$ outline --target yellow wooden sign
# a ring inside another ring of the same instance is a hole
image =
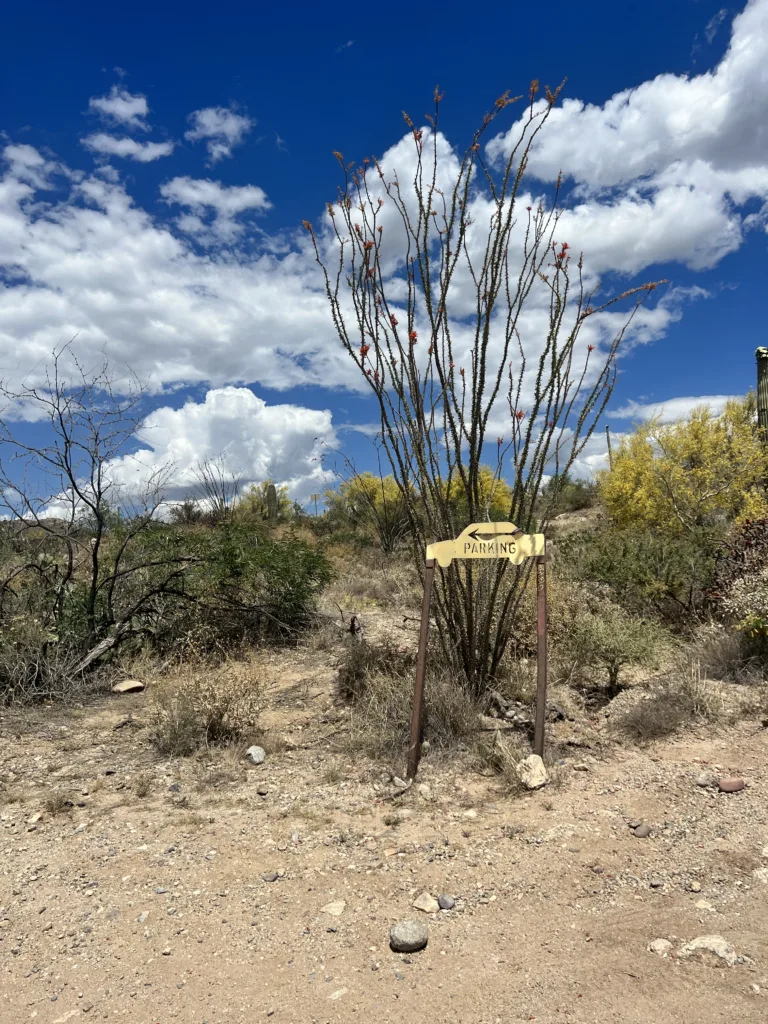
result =
[[[426,555],[427,559],[435,559],[442,568],[448,567],[454,558],[465,559],[506,558],[514,564],[519,564],[527,558],[545,554],[545,536],[541,534],[527,535],[510,522],[498,522],[494,523],[477,523],[468,525],[457,538],[428,545]]]

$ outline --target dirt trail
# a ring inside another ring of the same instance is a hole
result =
[[[305,653],[274,658],[272,668],[281,681],[267,723],[289,733],[288,742],[257,769],[229,755],[159,761],[149,747],[144,724],[147,694],[108,699],[79,712],[48,711],[23,722],[7,715],[0,724],[0,1024],[75,1024],[118,1019],[140,1024],[245,1022],[420,1021],[489,1024],[518,1021],[646,1024],[759,1022],[768,1016],[768,819],[768,732],[753,722],[712,735],[657,745],[647,751],[617,748],[603,761],[578,748],[560,769],[559,784],[525,797],[506,798],[495,780],[473,774],[463,762],[424,762],[419,780],[430,788],[426,798],[414,789],[395,801],[381,771],[334,748],[346,719],[331,699],[332,667],[326,655]],[[456,909],[430,917],[428,949],[407,957],[388,950],[388,930],[396,920],[424,917],[411,903],[424,890],[456,897]],[[648,942],[667,937],[674,946],[710,932],[724,936],[743,960],[730,968],[648,953]],[[729,796],[695,784],[705,766],[747,779],[746,790]],[[77,807],[54,814],[44,808],[51,791],[70,794]],[[635,818],[654,828],[649,839],[636,839],[626,823]],[[346,903],[340,917],[321,909],[337,900]],[[114,730],[130,714],[135,722]]]

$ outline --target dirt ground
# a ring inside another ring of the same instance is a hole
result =
[[[44,709],[0,718],[0,1024],[58,1024],[122,1019],[137,1024],[248,1022],[498,1022],[670,1024],[765,1021],[768,1017],[768,733],[758,720],[640,748],[601,745],[572,736],[553,783],[536,793],[506,797],[495,777],[479,775],[459,753],[453,759],[425,757],[416,787],[396,798],[387,772],[340,747],[348,713],[333,702],[331,655],[309,651],[272,654],[269,668],[277,683],[266,718],[274,741],[262,766],[249,765],[238,750],[160,761],[148,742],[146,715],[151,693],[106,697],[78,710]],[[715,933],[731,942],[739,959],[733,967],[676,957],[678,947],[697,936]],[[429,922],[429,946],[409,957],[389,951],[390,925],[410,917]],[[702,770],[745,778],[747,788],[731,795],[695,783]],[[453,895],[456,908],[428,916],[411,905],[422,892]],[[664,958],[646,949],[658,937],[672,941],[672,955]],[[633,819],[652,826],[649,838],[636,838],[628,826]],[[337,917],[322,908],[341,900],[345,906]]]

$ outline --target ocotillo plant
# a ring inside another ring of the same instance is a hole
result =
[[[564,477],[589,441],[614,386],[616,354],[634,310],[618,316],[613,304],[632,295],[636,306],[655,283],[612,296],[601,295],[597,278],[588,276],[558,227],[560,183],[544,198],[540,182],[528,187],[526,173],[535,145],[561,90],[539,97],[535,81],[517,123],[485,144],[489,128],[514,100],[504,93],[485,117],[463,154],[454,150],[438,128],[441,96],[436,88],[434,111],[423,128],[404,115],[409,134],[383,162],[368,158],[356,169],[337,154],[345,180],[320,229],[304,222],[322,271],[333,322],[341,343],[378,403],[382,443],[408,512],[414,557],[422,572],[426,544],[456,535],[468,522],[457,522],[455,495],[458,488],[466,498],[460,505],[470,523],[491,518],[480,471],[490,461],[500,478],[506,464],[514,486],[507,518],[526,532],[544,526],[536,501],[544,473]],[[487,565],[454,561],[435,581],[436,624],[441,644],[470,691],[479,694],[498,671],[531,566],[515,568],[503,560]]]
[[[270,483],[267,489],[266,499],[267,501],[268,523],[270,527],[276,526],[278,518],[278,503],[276,487],[273,483]]]

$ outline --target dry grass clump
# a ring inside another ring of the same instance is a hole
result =
[[[408,747],[415,669],[414,652],[405,651],[393,642],[384,642],[376,645],[352,640],[347,645],[339,669],[337,692],[352,708],[350,740],[353,747],[364,750],[369,756],[383,758],[401,755]],[[451,674],[433,660],[433,665],[428,669],[425,687],[424,738],[429,741],[430,748],[439,750],[453,747],[476,731],[478,708]]]
[[[165,756],[190,756],[203,746],[234,742],[257,725],[264,701],[264,687],[257,668],[253,663],[228,661],[218,668],[195,668],[170,679],[155,692],[152,713],[152,741],[158,752]]]
[[[411,562],[403,557],[383,554],[372,550],[345,551],[333,559],[336,570],[335,579],[323,593],[322,604],[328,610],[341,608],[354,612],[373,607],[413,610],[420,606],[421,596],[420,582]]]
[[[71,797],[64,793],[59,791],[51,791],[45,800],[44,807],[49,814],[53,816],[70,811],[74,805]]]
[[[706,723],[717,724],[726,719],[726,706],[722,685],[703,676],[700,662],[691,656],[679,660],[660,685],[622,714],[615,723],[618,730],[629,738],[641,743],[649,742],[672,734],[682,727]]]
[[[764,680],[766,673],[755,647],[743,633],[713,622],[702,625],[695,632],[688,648],[692,656],[700,663],[702,672],[706,678],[747,685],[759,684]]]
[[[531,752],[529,745],[521,735],[513,733],[505,733],[495,730],[491,735],[483,739],[476,745],[475,752],[479,768],[498,776],[505,790],[510,794],[521,794],[525,791],[517,771],[517,764]]]

